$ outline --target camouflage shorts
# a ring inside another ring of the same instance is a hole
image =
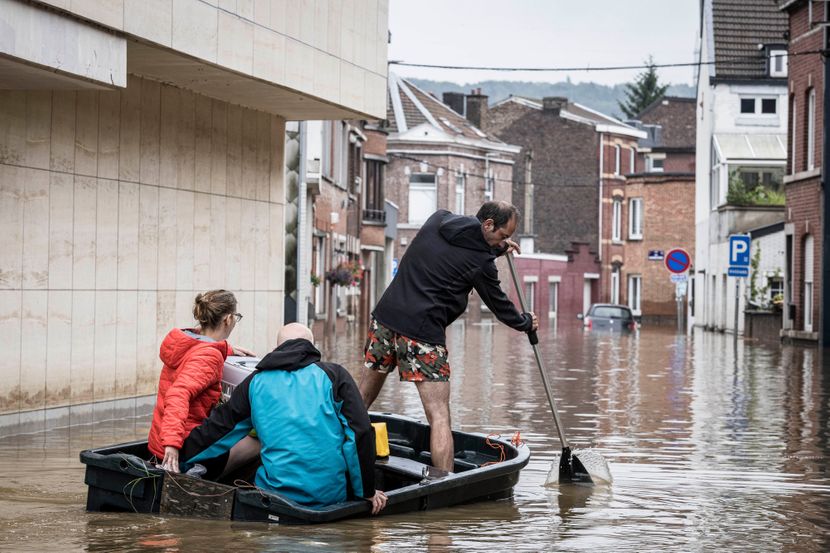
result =
[[[400,380],[416,382],[425,381],[448,381],[450,376],[450,367],[448,361],[448,353],[445,346],[423,343],[398,334],[380,324],[372,317],[366,344],[364,367],[384,373],[390,373],[397,365],[400,376]]]

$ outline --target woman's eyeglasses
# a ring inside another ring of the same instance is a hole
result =
[[[233,315],[237,323],[238,322],[243,318],[243,315],[240,313],[234,313]]]

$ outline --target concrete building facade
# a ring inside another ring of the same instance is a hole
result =
[[[64,407],[58,414],[79,421],[96,409],[109,409],[107,401],[153,393],[159,376],[158,344],[169,328],[193,325],[191,306],[196,292],[218,287],[235,291],[243,318],[230,340],[260,352],[269,351],[283,315],[284,273],[284,141],[286,119],[382,118],[385,114],[387,2],[360,1],[353,12],[333,2],[325,12],[309,4],[274,1],[232,3],[230,7],[195,0],[26,2],[1,0],[0,27],[27,31],[0,36],[0,196],[0,327],[6,348],[0,366],[0,422],[43,423],[44,407]]]

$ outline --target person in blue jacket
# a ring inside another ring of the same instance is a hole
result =
[[[372,513],[376,514],[386,506],[386,495],[374,485],[374,466],[376,455],[374,431],[356,384],[346,369],[337,364],[321,362],[321,354],[312,344],[313,336],[309,328],[294,322],[279,331],[277,348],[263,358],[254,372],[235,388],[228,402],[215,408],[203,424],[192,431],[181,449],[187,467],[199,462],[210,467],[210,472],[221,473],[223,466],[216,466],[216,458],[230,466],[235,461],[227,457],[231,448],[254,429],[260,442],[261,465],[256,473],[255,484],[260,488],[275,492],[305,507],[321,508],[348,500],[348,487],[354,496],[372,502]]]

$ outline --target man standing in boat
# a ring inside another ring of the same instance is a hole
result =
[[[453,470],[453,443],[449,408],[450,386],[450,370],[445,334],[446,327],[465,312],[470,292],[474,289],[494,315],[504,324],[523,332],[538,329],[537,317],[532,313],[520,313],[501,288],[494,259],[508,252],[519,251],[518,245],[509,239],[518,227],[518,209],[506,202],[491,201],[483,204],[475,217],[456,215],[441,209],[428,219],[410,244],[402,259],[396,276],[379,301],[372,314],[365,353],[365,367],[359,384],[361,396],[368,409],[377,397],[388,375],[397,365],[401,380],[415,382],[430,426],[430,447],[433,466],[448,472]]]

